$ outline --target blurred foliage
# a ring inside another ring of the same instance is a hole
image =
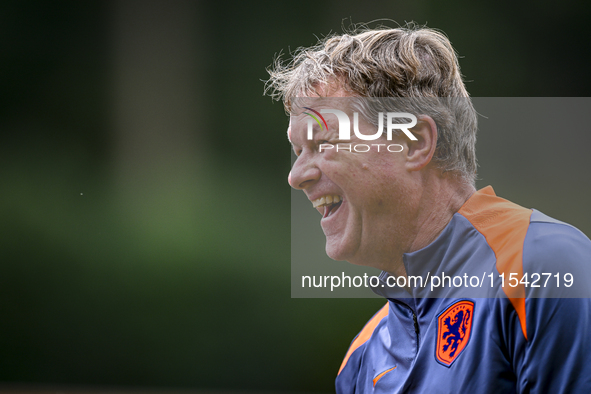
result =
[[[316,300],[290,299],[289,191],[286,181],[290,154],[285,135],[287,120],[281,105],[262,95],[265,71],[276,53],[316,42],[315,35],[341,31],[342,25],[388,17],[399,22],[413,20],[446,31],[460,54],[469,89],[474,96],[586,96],[590,90],[588,4],[563,2],[560,7],[539,1],[533,9],[513,2],[478,3],[465,1],[372,2],[344,1],[284,3],[280,2],[198,2],[207,51],[200,54],[204,82],[195,88],[209,114],[209,130],[200,139],[209,155],[206,161],[174,163],[140,182],[123,187],[118,183],[112,110],[112,9],[116,2],[34,1],[4,1],[0,5],[0,178],[3,190],[0,196],[0,381],[22,382],[328,392],[350,341],[384,300]],[[506,194],[530,197],[517,181],[507,180]],[[489,168],[486,176],[504,183],[504,174]]]

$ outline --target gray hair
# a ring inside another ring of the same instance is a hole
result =
[[[343,89],[360,98],[397,98],[397,109],[427,115],[433,118],[438,128],[438,137],[436,150],[433,160],[443,172],[458,175],[470,184],[474,184],[477,167],[475,149],[477,125],[476,112],[465,88],[455,51],[445,35],[435,30],[410,24],[405,27],[390,29],[375,29],[324,38],[311,48],[298,48],[287,65],[278,58],[268,70],[270,77],[265,86],[265,92],[275,99],[283,101],[287,112],[292,111],[293,98],[312,95],[320,96],[321,86],[337,83]],[[376,114],[383,109],[383,100],[378,110],[370,105],[359,105],[359,111],[367,121],[377,126]]]

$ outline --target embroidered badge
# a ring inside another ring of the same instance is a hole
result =
[[[436,357],[439,362],[449,367],[464,349],[468,343],[471,333],[474,304],[472,301],[462,300],[451,305],[444,311],[438,315],[438,325],[436,351]]]

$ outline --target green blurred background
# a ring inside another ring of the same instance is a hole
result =
[[[472,96],[587,96],[591,90],[589,2],[563,2],[558,6],[552,2],[394,1],[207,2],[201,1],[0,1],[0,12],[0,383],[271,391],[330,392],[342,358],[352,338],[384,301],[373,299],[290,299],[290,191],[286,181],[290,165],[290,149],[285,137],[287,119],[281,105],[262,95],[266,69],[279,51],[287,52],[352,23],[387,18],[403,23],[412,20],[445,31],[462,57],[461,66]],[[588,130],[570,130],[572,137],[561,139],[561,132],[542,128],[533,144],[507,125],[505,134],[482,136],[478,148],[481,166],[479,186],[494,184],[497,193],[571,223],[590,234]],[[531,160],[506,152],[503,143],[529,151]]]

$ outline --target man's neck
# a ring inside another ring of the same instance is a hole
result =
[[[409,240],[401,254],[391,263],[392,271],[388,270],[390,274],[397,276],[402,275],[406,276],[406,271],[403,262],[403,253],[410,253],[424,248],[435,241],[461,207],[477,190],[471,185],[460,180],[447,177],[422,182],[426,186],[416,190],[416,208],[414,220],[415,226],[408,232]]]
[[[435,240],[451,220],[454,214],[457,213],[462,206],[476,191],[474,187],[470,185],[463,184],[458,181],[453,182],[442,182],[434,187],[425,190],[422,196],[421,208],[418,213],[417,222],[416,236],[406,253],[411,252],[424,248]]]

